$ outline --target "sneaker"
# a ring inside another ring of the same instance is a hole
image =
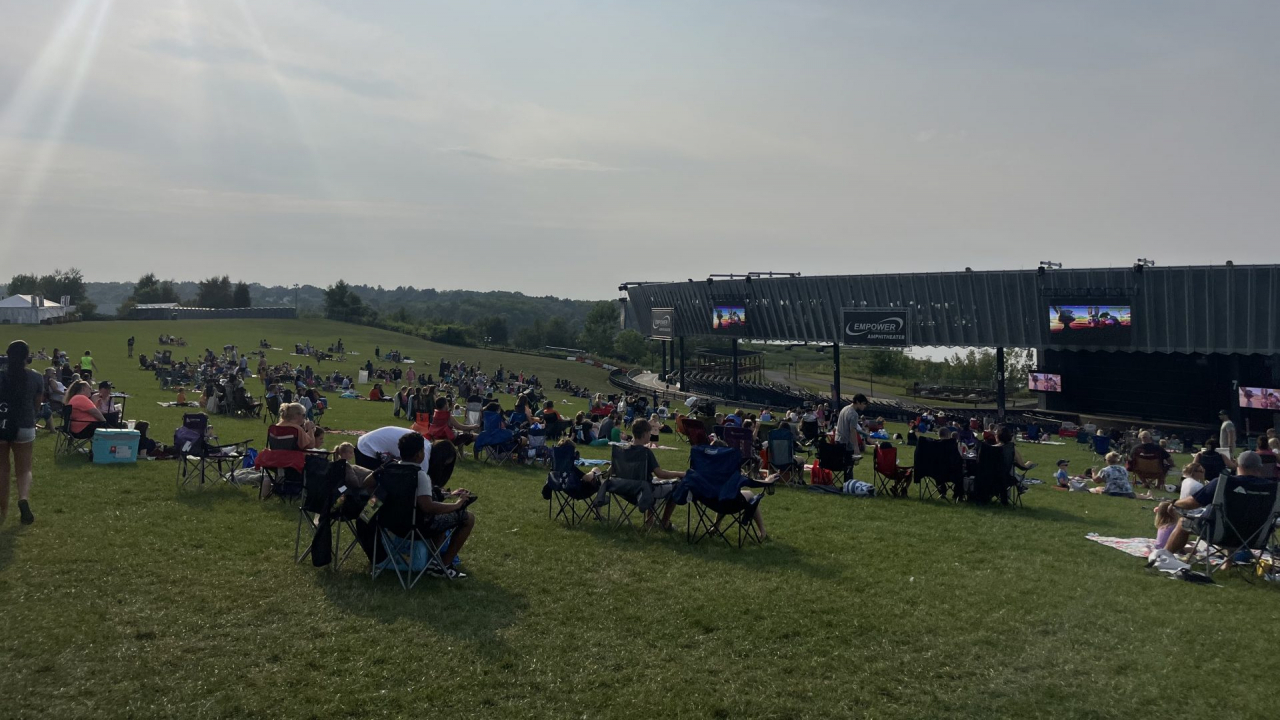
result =
[[[1148,567],[1152,567],[1162,572],[1173,574],[1189,569],[1190,565],[1178,559],[1171,553],[1166,550],[1158,550],[1148,562]]]
[[[465,579],[467,574],[452,567],[448,567],[442,570],[437,566],[433,565],[426,570],[428,574],[434,577],[445,578],[452,580],[461,579]]]
[[[28,500],[22,499],[24,500],[19,500],[20,520],[23,525],[31,525],[34,521],[34,516],[30,509]]]

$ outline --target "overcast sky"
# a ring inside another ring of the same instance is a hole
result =
[[[1047,258],[1076,266],[1128,265],[1141,255],[1165,263],[1275,262],[1280,212],[1280,1],[1259,2],[840,0],[433,2],[242,0],[0,0],[0,276],[78,265],[94,280],[132,280],[147,271],[191,281],[215,273],[266,283],[333,282],[512,290],[584,298],[612,297],[620,281],[697,278],[713,272],[798,271],[807,274],[1025,268]]]

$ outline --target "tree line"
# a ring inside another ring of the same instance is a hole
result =
[[[448,321],[416,314],[403,305],[388,313],[381,313],[362,298],[351,285],[340,280],[324,290],[324,317],[331,319],[376,326],[447,344],[481,346],[512,347],[523,350],[560,349],[564,351],[583,351],[597,357],[639,363],[654,357],[653,345],[636,330],[621,330],[620,305],[611,301],[592,302],[579,330],[575,330],[566,317],[535,318],[532,323],[513,331],[505,314],[489,314],[476,317],[470,322]]]

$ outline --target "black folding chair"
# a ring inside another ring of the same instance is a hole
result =
[[[219,480],[234,486],[232,475],[241,462],[250,440],[226,444],[214,444],[206,435],[208,427],[208,416],[202,413],[184,414],[183,427],[195,432],[190,440],[175,448],[179,457],[177,477],[178,490],[194,482],[202,486]]]
[[[823,436],[819,436],[815,445],[817,462],[824,469],[831,471],[837,482],[842,485],[852,478],[852,472],[853,464],[847,450],[843,445],[828,440]]]
[[[61,425],[56,429],[55,442],[55,455],[86,454],[90,452],[93,436],[100,425],[96,424],[91,424],[84,429],[77,433],[71,431],[71,418],[72,408],[70,404],[65,404],[61,412]]]
[[[379,575],[389,569],[393,571],[403,589],[410,590],[433,565],[443,571],[444,565],[437,547],[418,528],[418,514],[416,500],[418,466],[404,463],[391,463],[378,470],[375,496],[382,502],[372,520],[374,538],[371,562],[371,578],[376,580]]]
[[[797,460],[794,452],[795,442],[792,432],[786,428],[780,428],[770,432],[767,437],[769,464],[773,471],[779,473],[783,483],[804,486],[803,464]]]
[[[548,501],[548,515],[551,520],[562,520],[570,527],[577,525],[589,517],[600,517],[592,506],[596,493],[581,483],[575,463],[577,452],[572,445],[558,446],[551,448],[551,467],[544,489],[544,495]]]
[[[1273,545],[1272,538],[1280,523],[1280,484],[1269,478],[1263,483],[1256,479],[1225,475],[1217,478],[1212,503],[1198,515],[1183,514],[1183,524],[1200,538],[1187,561],[1192,566],[1201,565],[1208,574],[1224,567],[1232,567],[1240,571],[1246,579],[1250,579],[1264,552],[1269,549],[1273,558],[1280,547]]]
[[[918,438],[914,459],[915,482],[918,483],[918,496],[919,500],[934,499],[948,500],[946,494],[949,486],[952,492],[952,498],[957,501],[964,496],[964,460],[955,441],[930,438],[922,436]]]
[[[635,526],[634,514],[638,509],[645,513],[651,513],[655,519],[660,517],[671,500],[670,492],[674,490],[674,483],[655,482],[648,471],[647,456],[650,451],[646,448],[632,445],[620,446],[614,445],[612,449],[610,477],[604,481],[604,490],[610,501],[607,511],[614,527]],[[647,525],[641,519],[640,524],[647,531],[658,525],[658,521]],[[611,519],[615,507],[618,513],[617,520]]]
[[[327,545],[332,540],[331,568],[337,570],[359,543],[352,514],[333,513],[335,502],[344,495],[342,491],[346,478],[347,463],[344,459],[330,463],[324,472],[314,471],[306,473],[304,477],[304,489],[301,498],[295,544],[295,562],[299,563],[313,554],[318,541]],[[342,544],[342,526],[348,527],[351,537],[346,546]],[[310,530],[305,551],[301,550],[304,525]]]

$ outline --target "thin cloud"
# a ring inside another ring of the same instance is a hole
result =
[[[496,155],[465,146],[437,148],[438,153],[457,155],[483,161],[537,169],[594,172],[620,172],[623,168],[605,165],[594,161],[569,158],[545,157],[508,157]]]

